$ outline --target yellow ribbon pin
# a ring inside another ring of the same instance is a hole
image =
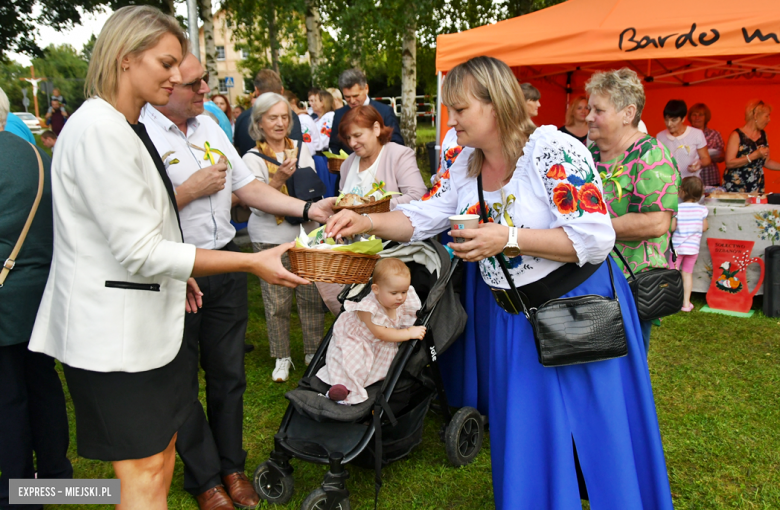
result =
[[[372,184],[372,188],[368,195],[370,195],[378,191],[383,194],[386,192],[384,190],[385,184],[384,180],[379,182],[376,182]]]
[[[213,154],[217,154],[217,155],[225,158],[229,167],[232,169],[232,165],[231,165],[230,161],[225,154],[218,149],[214,148],[211,148],[210,144],[207,140],[204,144],[205,150],[204,160],[208,160],[212,165],[216,164],[214,158]]]

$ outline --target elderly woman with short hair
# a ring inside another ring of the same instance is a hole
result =
[[[306,145],[301,146],[298,159],[298,142],[290,139],[293,112],[287,100],[279,94],[268,92],[259,96],[255,101],[251,115],[250,135],[256,142],[256,147],[250,150],[243,156],[243,160],[258,179],[287,195],[286,181],[296,172],[313,172],[314,162]],[[261,280],[261,285],[271,356],[277,360],[271,378],[278,383],[289,379],[289,369],[294,368],[291,355],[289,334],[293,291],[295,293],[302,330],[306,365],[312,357],[320,343],[324,328],[324,313],[320,296],[314,285],[302,286],[294,290],[283,286],[269,284]],[[266,250],[295,240],[302,226],[307,233],[319,226],[313,221],[305,222],[301,225],[291,223],[283,217],[253,209],[247,227],[254,252]],[[290,269],[289,255],[285,254],[281,259],[285,268]]]
[[[748,103],[745,112],[745,125],[733,131],[729,138],[726,150],[725,163],[726,168],[723,180],[723,187],[730,192],[764,193],[764,168],[775,171],[780,170],[780,163],[771,159],[767,136],[764,130],[770,121],[772,106],[759,100],[755,100]]]
[[[713,129],[707,127],[711,119],[711,112],[705,103],[695,103],[688,111],[688,120],[692,127],[699,129],[704,133],[707,145],[707,150],[711,160],[710,165],[704,165],[699,172],[699,176],[705,186],[717,186],[721,183],[720,174],[717,164],[725,161],[725,144],[719,132]]]
[[[616,246],[636,274],[657,267],[669,267],[665,254],[670,242],[669,230],[673,213],[677,211],[679,174],[667,149],[653,137],[644,134],[637,129],[646,100],[642,84],[634,70],[624,69],[595,73],[585,86],[589,96],[589,137],[593,144],[589,147],[604,186],[604,197],[616,235]],[[642,331],[645,349],[648,350],[652,321],[642,321]],[[626,277],[630,274],[616,258]]]

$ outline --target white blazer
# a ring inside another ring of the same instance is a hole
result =
[[[54,226],[54,251],[50,273],[29,346],[30,350],[48,354],[73,367],[102,372],[140,372],[162,367],[174,359],[182,342],[184,322],[186,283],[194,264],[196,246],[183,244],[175,212],[158,171],[149,153],[124,116],[103,99],[94,98],[85,102],[69,119],[58,140],[51,170]]]

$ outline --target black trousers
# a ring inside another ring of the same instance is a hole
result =
[[[9,479],[34,478],[36,470],[33,460],[33,451],[37,460],[37,478],[73,478],[73,470],[67,455],[69,440],[68,420],[63,389],[55,368],[54,359],[44,354],[29,351],[26,343],[0,347],[0,509],[31,509],[34,505],[9,505]]]
[[[247,276],[243,272],[196,278],[203,295],[203,307],[196,313],[186,313],[184,336],[189,362],[192,392],[195,397],[194,410],[178,432],[176,449],[184,464],[184,489],[196,496],[221,483],[221,476],[244,471],[246,452],[242,447],[243,397],[246,386],[244,363],[244,343],[247,324]],[[197,398],[199,389],[198,378],[198,355],[200,350],[200,365],[205,371],[207,415]]]

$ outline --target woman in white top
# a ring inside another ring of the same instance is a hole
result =
[[[319,133],[320,141],[320,145],[317,150],[317,153],[313,154],[317,172],[321,179],[325,183],[327,191],[326,197],[337,196],[338,178],[338,174],[331,173],[328,168],[328,162],[326,157],[320,152],[328,150],[335,111],[333,106],[334,102],[333,95],[326,90],[318,90],[316,94],[312,94],[311,99],[312,108],[317,117],[315,122]]]
[[[509,288],[495,255],[505,250],[510,257],[509,273],[518,287],[539,282],[528,296],[534,301],[590,294],[613,296],[607,264],[611,265],[628,343],[628,356],[598,362],[553,368],[539,364],[531,325],[524,315],[510,313],[493,300],[484,304],[484,313],[490,314],[490,422],[492,471],[496,508],[565,510],[581,506],[574,458],[578,459],[591,500],[608,509],[642,508],[673,509],[639,322],[631,291],[609,255],[616,238],[601,193],[601,181],[586,146],[550,126],[533,128],[515,77],[507,65],[491,57],[477,57],[452,69],[444,83],[443,98],[450,111],[449,125],[456,128],[459,144],[466,147],[453,165],[450,176],[428,200],[401,205],[393,212],[363,216],[343,210],[329,220],[327,230],[335,237],[370,231],[382,238],[413,242],[448,230],[450,215],[478,212],[478,179],[484,180],[484,193],[490,221],[476,229],[452,231],[451,236],[464,238],[464,243],[449,243],[457,256],[469,261],[479,261],[483,279],[494,289]],[[556,296],[542,286],[569,269],[580,282],[558,277]]]
[[[334,108],[334,99],[332,94],[326,90],[320,90],[316,96],[317,100],[312,102],[312,108],[317,117],[316,122],[321,138],[324,144],[319,150],[325,150],[329,146],[329,142],[331,135],[331,130],[335,113]]]
[[[707,147],[707,143],[704,133],[700,130],[684,124],[684,120],[687,115],[687,104],[682,100],[670,100],[666,105],[663,112],[664,119],[667,129],[657,134],[656,139],[664,145],[675,159],[681,179],[691,176],[698,176],[699,171],[712,163]]]
[[[157,152],[138,117],[146,102],[163,106],[182,79],[178,67],[189,46],[177,20],[149,6],[132,6],[116,10],[105,24],[95,44],[86,79],[88,99],[70,119],[60,136],[51,171],[54,225],[53,260],[29,348],[61,360],[76,413],[78,453],[84,457],[113,462],[114,471],[122,483],[122,508],[164,509],[173,473],[176,433],[196,403],[189,396],[189,368],[181,351],[185,310],[196,310],[201,296],[191,277],[238,271],[251,272],[274,283],[293,286],[307,282],[283,269],[281,255],[289,245],[259,255],[205,250],[183,243],[173,188]],[[279,214],[301,214],[303,202],[268,195]],[[328,214],[317,207],[317,218]]]
[[[306,109],[300,106],[298,97],[292,91],[284,90],[283,95],[287,100],[293,112],[298,116],[301,126],[302,139],[310,154],[313,155],[327,146],[327,139],[324,143],[319,133],[315,120],[309,115]]]
[[[314,162],[306,145],[300,146],[300,159],[295,159],[298,152],[297,142],[289,138],[294,113],[287,100],[281,95],[269,92],[257,97],[253,107],[249,134],[258,144],[243,156],[243,160],[261,181],[287,195],[286,180],[296,172],[313,172]],[[261,280],[261,284],[271,356],[277,359],[272,377],[275,382],[285,382],[289,377],[289,370],[293,366],[290,349],[289,328],[293,291],[283,286],[270,284]],[[283,217],[253,209],[247,228],[254,251],[268,250],[295,240],[300,231],[300,224],[292,224]],[[324,328],[324,313],[321,300],[316,286],[300,286],[295,292],[302,329],[306,365],[310,361],[320,343]],[[301,225],[307,233],[319,226],[316,222],[310,221]],[[284,266],[289,269],[289,257],[285,254],[282,259]]]

